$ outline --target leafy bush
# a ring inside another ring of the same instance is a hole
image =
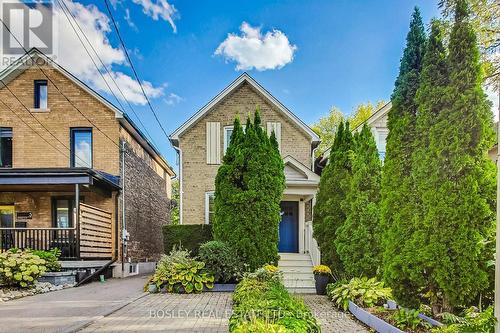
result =
[[[246,278],[253,279],[264,282],[272,282],[270,281],[278,282],[282,282],[283,276],[283,275],[276,266],[268,264],[260,268],[259,268],[254,272],[250,273],[246,273],[245,276]]]
[[[390,319],[396,326],[402,330],[410,329],[415,330],[420,327],[427,328],[433,327],[432,325],[422,320],[419,316],[419,311],[412,309],[399,309],[391,314]]]
[[[245,268],[243,262],[237,255],[226,243],[219,241],[210,241],[201,245],[199,250],[198,259],[206,264],[206,269],[214,274],[215,281],[218,282],[224,283],[241,279]]]
[[[146,291],[149,283],[154,283],[159,291],[164,286],[168,292],[183,293],[197,293],[202,292],[204,288],[213,289],[214,278],[213,274],[205,269],[205,264],[190,257],[188,251],[174,248],[168,256],[163,256],[160,260],[154,275],[148,281],[144,288]]]
[[[15,249],[11,249],[0,254],[0,283],[9,286],[13,286],[25,288],[34,284],[37,278],[44,274],[46,271],[45,261],[33,253],[29,250],[22,251]]]
[[[279,271],[275,270],[270,265],[266,268],[261,268],[257,272],[249,274],[239,283],[233,295],[233,314],[230,319],[230,332],[285,332],[310,333],[320,332],[320,328],[309,309],[302,301],[291,296],[277,277],[279,277]]]
[[[239,326],[232,331],[234,333],[260,333],[264,332],[269,333],[285,333],[289,331],[283,326],[275,324],[271,324],[259,319],[253,319],[250,323],[243,325]]]
[[[54,249],[46,251],[40,250],[35,250],[31,252],[35,255],[36,255],[42,259],[45,260],[45,264],[47,271],[52,272],[57,272],[61,271],[61,265],[58,261],[59,258],[61,254],[61,250],[57,248],[52,248]]]
[[[488,307],[484,312],[478,312],[473,309],[469,309],[465,312],[464,317],[459,317],[451,316],[447,319],[449,319],[457,322],[434,330],[432,332],[439,333],[494,333],[495,329],[496,319],[494,315],[493,307]]]
[[[164,249],[165,253],[169,253],[175,247],[181,246],[194,255],[197,255],[200,245],[208,241],[213,240],[212,233],[212,226],[203,224],[189,225],[184,224],[182,225],[167,225],[163,226]]]
[[[383,282],[379,282],[374,278],[369,278],[364,277],[360,278],[353,278],[347,284],[343,284],[333,289],[330,287],[327,291],[328,295],[337,307],[347,310],[348,308],[349,300],[360,306],[365,307],[370,307],[381,304],[384,301],[388,299],[392,299],[392,292],[390,288],[384,287]]]

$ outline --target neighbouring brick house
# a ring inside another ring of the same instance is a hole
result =
[[[213,201],[216,175],[226,148],[228,146],[234,120],[237,114],[244,123],[248,114],[252,114],[258,106],[261,112],[262,124],[269,135],[274,129],[285,165],[286,187],[282,201],[283,218],[279,228],[280,240],[278,247],[280,252],[286,252],[308,254],[313,250],[312,227],[312,207],[319,183],[319,176],[312,171],[314,151],[320,141],[318,136],[302,121],[282,104],[250,76],[245,73],[240,76],[175,131],[170,137],[172,144],[179,154],[180,160],[180,224],[210,224],[213,218]],[[316,247],[313,261],[319,261]]]
[[[171,179],[175,174],[161,155],[124,113],[77,78],[33,48],[15,63],[0,73],[0,203],[0,236],[1,248],[18,247],[41,248],[60,247],[65,259],[73,261],[115,260],[115,275],[126,275],[154,267],[153,263],[163,252],[161,226],[170,222]]]

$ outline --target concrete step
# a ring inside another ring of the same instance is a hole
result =
[[[291,272],[287,273],[283,273],[283,275],[284,279],[293,280],[309,280],[314,281],[314,276],[312,273],[308,272]]]
[[[309,254],[297,253],[279,253],[280,259],[280,261],[287,260],[304,260],[311,261],[311,258]]]
[[[315,287],[315,283],[314,280],[286,280],[286,278],[283,282],[286,288],[313,288]]]
[[[284,274],[291,273],[311,273],[312,275],[312,266],[279,266],[280,272],[281,270]]]
[[[313,266],[311,260],[296,260],[298,261],[292,260],[287,260],[283,261],[281,259],[278,263],[278,267],[309,267],[311,270],[312,271]]]
[[[314,287],[312,288],[287,288],[288,291],[293,294],[315,294],[316,292],[315,288]]]

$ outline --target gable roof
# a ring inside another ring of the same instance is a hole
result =
[[[307,167],[290,155],[287,155],[283,160],[285,166],[286,182],[287,186],[294,185],[318,185],[320,180],[320,176],[315,173]],[[287,167],[293,170],[293,173],[286,172]]]
[[[52,59],[48,57],[42,52],[36,48],[32,48],[6,68],[0,72],[0,80],[7,84],[25,71],[29,67],[33,66],[34,63],[41,65],[37,60],[41,60],[43,65],[49,65],[58,71],[83,90],[95,98],[109,109],[115,113],[115,117],[124,128],[128,130],[131,134],[140,144],[162,167],[168,171],[171,176],[175,175],[174,171],[156,148],[145,136],[142,132],[125,113],[82,81],[58,64]],[[3,83],[0,81],[0,88],[3,88]]]
[[[366,120],[353,129],[352,132],[356,132],[356,131],[360,130],[365,123],[369,126],[383,117],[386,116],[392,107],[392,103],[389,101],[384,105],[377,110]]]
[[[237,78],[197,112],[171,134],[170,139],[174,146],[178,146],[179,136],[195,124],[206,114],[210,111],[217,105],[227,96],[240,87],[242,84],[247,83],[255,89],[261,94],[294,123],[306,134],[310,137],[312,142],[319,142],[320,140],[319,136],[306,124],[280,102],[268,91],[247,73],[245,72]]]

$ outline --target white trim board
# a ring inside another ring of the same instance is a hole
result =
[[[293,122],[305,133],[310,137],[312,142],[319,142],[320,140],[319,136],[306,124],[301,120],[280,102],[248,74],[247,73],[243,73],[209,102],[170,135],[170,139],[174,145],[178,145],[179,136],[195,124],[207,113],[227,96],[236,89],[246,82],[254,88],[274,105],[286,116]]]

